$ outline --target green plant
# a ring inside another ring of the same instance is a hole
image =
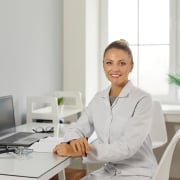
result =
[[[169,83],[176,84],[178,86],[180,86],[180,76],[176,75],[168,74],[169,79]]]
[[[63,97],[58,97],[57,100],[58,105],[62,105],[63,103]]]

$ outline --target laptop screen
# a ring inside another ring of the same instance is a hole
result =
[[[15,119],[14,114],[13,99],[11,95],[7,96],[0,97],[0,136],[8,134],[12,132],[15,132]]]

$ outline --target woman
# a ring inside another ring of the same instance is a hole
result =
[[[152,149],[152,143],[149,135],[152,118],[152,100],[149,94],[134,86],[128,77],[133,68],[133,56],[128,44],[125,40],[120,40],[111,43],[104,51],[103,62],[103,67],[107,78],[112,84],[105,90],[97,93],[83,113],[77,123],[72,124],[70,128],[66,133],[64,137],[66,143],[57,145],[54,149],[54,153],[63,156],[86,156],[87,161],[94,162],[104,162],[105,164],[102,168],[87,175],[83,180],[137,180],[150,180],[157,166],[157,164]],[[93,144],[88,144],[87,138],[95,131],[97,135],[97,139]]]

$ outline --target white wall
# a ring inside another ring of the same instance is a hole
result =
[[[63,78],[63,90],[72,90],[81,91],[83,94],[85,104],[87,104],[94,95],[98,90],[98,84],[99,80],[98,76],[99,66],[100,61],[99,60],[99,1],[95,0],[79,0],[75,1],[71,0],[64,0],[63,3],[63,71],[64,69]]]
[[[62,42],[62,24],[62,4],[61,0],[0,0],[0,96],[5,95],[12,94],[14,97],[15,111],[17,123],[18,125],[22,120],[22,116],[24,116],[26,107],[26,96],[31,95],[40,95],[47,94],[53,91],[61,88],[62,70],[61,72]]]
[[[84,94],[85,93],[84,88],[85,90],[85,1],[83,0],[76,0],[78,1],[70,0],[64,0],[63,3],[63,89],[65,90],[69,90],[80,91]]]

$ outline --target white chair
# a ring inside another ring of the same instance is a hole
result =
[[[83,106],[81,94],[80,92],[62,91],[56,91],[58,92],[54,92],[51,96],[28,96],[27,99],[27,122],[31,122],[34,120],[50,120],[56,123],[59,123],[59,120],[69,116],[81,113]],[[57,99],[60,97],[64,98],[63,99],[63,104],[60,106],[58,106]]]
[[[156,172],[152,179],[153,180],[169,180],[169,177],[171,165],[173,155],[176,145],[177,144],[179,139],[180,139],[180,128],[175,134],[171,140],[169,144],[165,150],[162,156],[160,161]]]
[[[31,121],[39,119],[46,120],[52,120],[54,122],[58,121],[58,111],[57,98],[53,97],[41,96],[28,96],[27,99],[27,110],[26,116],[27,122],[33,122]]]
[[[164,115],[162,111],[161,105],[160,102],[156,101],[153,101],[153,117],[151,129],[150,134],[152,141],[153,150],[154,149],[160,147],[166,144],[167,142],[167,132],[165,120]]]
[[[63,105],[67,106],[71,106],[71,107],[83,109],[82,96],[81,92],[77,91],[57,91],[53,92],[52,96],[59,98],[59,97],[63,97]]]

